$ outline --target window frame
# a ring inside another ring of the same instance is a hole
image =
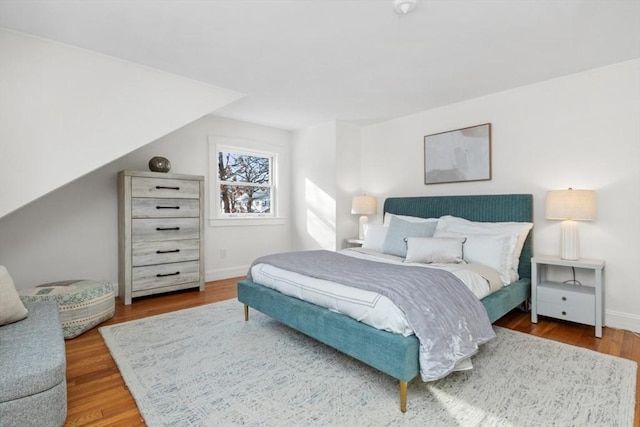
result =
[[[277,152],[244,147],[241,140],[233,138],[221,138],[211,137],[209,143],[210,147],[209,160],[210,192],[210,206],[209,220],[210,226],[264,225],[279,225],[284,224],[284,219],[279,217],[278,212],[279,205],[278,178],[279,156]],[[218,162],[218,156],[220,152],[268,158],[270,165],[270,184],[239,183],[234,185],[252,184],[251,186],[269,187],[271,190],[270,213],[225,213],[220,210],[220,186],[226,182],[219,179]]]

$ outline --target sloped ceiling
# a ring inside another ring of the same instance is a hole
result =
[[[74,47],[0,28],[0,145],[0,218],[49,192],[240,98],[242,94]]]
[[[329,120],[344,120],[362,124],[382,121],[471,98],[640,57],[640,0],[542,1],[478,0],[420,1],[414,12],[401,17],[392,10],[392,0],[350,0],[330,1],[276,0],[159,1],[139,0],[117,1],[5,0],[0,1],[0,25],[89,49],[249,95],[219,111],[219,115],[285,129],[298,129]]]

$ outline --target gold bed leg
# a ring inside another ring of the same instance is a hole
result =
[[[245,321],[248,321],[249,319],[249,306],[245,304],[244,307],[244,315]]]
[[[399,382],[400,394],[400,408],[401,412],[405,413],[407,409],[407,382],[405,381],[401,381]]]

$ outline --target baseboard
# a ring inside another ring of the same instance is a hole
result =
[[[606,310],[605,313],[605,325],[609,327],[627,330],[640,333],[640,316],[627,313]]]
[[[212,269],[205,272],[205,280],[206,282],[218,280],[228,279],[230,278],[246,276],[249,269],[250,265],[243,265],[241,266],[230,267],[224,268]]]

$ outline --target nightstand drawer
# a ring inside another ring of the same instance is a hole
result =
[[[539,315],[542,315],[590,325],[595,325],[595,311],[593,303],[589,306],[577,305],[572,305],[557,303],[553,303],[545,301],[539,301],[537,311]]]
[[[538,314],[580,323],[594,325],[595,323],[595,295],[594,288],[585,286],[577,286],[572,284],[549,282],[543,282],[537,286],[537,310]]]
[[[585,286],[579,286],[568,284],[564,284],[549,282],[543,282],[537,286],[537,299],[541,302],[545,301],[547,302],[575,306],[580,305],[594,309],[595,305],[595,293],[593,288]]]

